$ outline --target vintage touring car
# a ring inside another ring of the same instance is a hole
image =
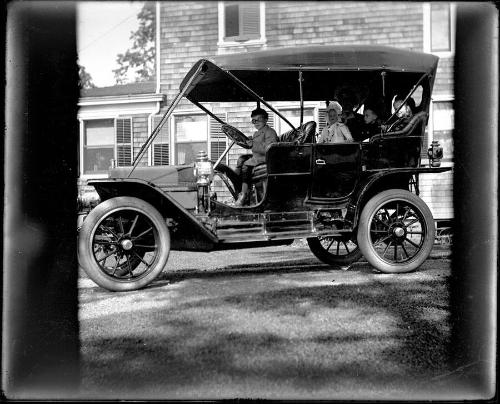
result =
[[[350,264],[363,256],[377,270],[387,273],[409,272],[419,267],[431,252],[435,235],[435,225],[430,209],[418,195],[419,175],[450,170],[438,165],[442,152],[439,147],[423,148],[428,113],[438,60],[437,56],[381,46],[315,46],[261,51],[221,56],[197,61],[182,81],[179,91],[166,110],[160,122],[135,158],[132,167],[110,167],[109,178],[89,181],[99,195],[99,203],[86,217],[79,231],[78,261],[90,278],[103,288],[114,291],[134,290],[148,285],[165,269],[171,249],[209,252],[215,250],[289,244],[295,239],[306,238],[312,253],[323,262],[335,266]],[[182,99],[186,99],[217,121],[231,142],[216,161],[210,161],[203,150],[190,165],[143,167],[137,164]],[[222,161],[234,144],[248,149],[248,136],[212,112],[211,103],[247,103],[249,111],[257,106],[264,108],[289,125],[290,129],[278,135],[279,141],[267,146],[265,163],[255,167],[252,179],[253,200],[246,206],[235,206],[234,200],[241,189],[241,177]],[[304,102],[315,101],[324,103],[334,99],[344,102],[342,94],[346,91],[355,97],[354,113],[358,113],[370,102],[379,102],[383,124],[378,132],[365,139],[358,133],[351,133],[356,141],[341,143],[317,143],[319,127],[316,121],[303,122]],[[392,123],[398,118],[392,104],[396,94],[404,98],[404,105],[412,105],[414,115],[405,126],[394,132]],[[299,125],[293,125],[272,103],[295,102],[301,110]],[[214,178],[226,187],[233,201],[221,200],[214,191]],[[421,156],[429,154],[429,165],[421,165]]]

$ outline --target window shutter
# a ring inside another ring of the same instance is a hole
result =
[[[270,113],[269,112],[268,117],[267,125],[272,128],[275,129],[275,118],[274,113]]]
[[[246,39],[255,38],[260,38],[260,6],[258,2],[242,2],[239,6],[240,10],[240,14],[241,28],[240,35]]]
[[[130,166],[132,162],[132,118],[120,118],[116,120],[116,132],[117,154],[117,160],[116,162],[117,166]]]
[[[169,126],[167,121],[160,130],[160,133],[156,137],[153,143],[153,159],[153,165],[169,165],[169,154],[170,150],[169,145]],[[153,119],[153,131],[160,122],[163,116],[154,116]]]
[[[214,163],[218,160],[225,150],[227,146],[227,137],[222,131],[220,123],[211,117],[210,118],[210,134],[209,132],[210,140],[210,160]],[[226,114],[219,114],[216,116],[224,121],[226,120]],[[222,162],[226,164],[228,160],[228,156],[226,155]]]
[[[318,134],[321,134],[322,131],[326,125],[326,120],[327,114],[326,109],[322,108],[320,108],[318,112]]]
[[[154,144],[153,147],[153,165],[168,165],[169,163],[169,144]]]

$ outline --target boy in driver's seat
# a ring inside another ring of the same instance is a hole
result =
[[[242,206],[247,203],[250,185],[252,177],[253,168],[257,165],[265,162],[265,154],[267,146],[278,141],[278,137],[274,129],[270,128],[267,124],[268,118],[268,113],[259,107],[251,112],[251,121],[256,130],[250,142],[252,145],[252,157],[243,162],[241,167],[242,183],[242,187],[241,192],[236,202],[235,206]]]

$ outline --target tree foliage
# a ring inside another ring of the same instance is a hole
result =
[[[86,70],[84,66],[78,64],[79,68],[79,87],[82,89],[94,88],[96,87],[94,83],[93,82],[92,76]]]
[[[116,84],[122,84],[128,81],[131,74],[135,75],[134,80],[138,82],[151,80],[154,76],[155,70],[155,2],[146,2],[137,16],[139,22],[139,26],[137,30],[131,32],[130,38],[133,42],[131,48],[124,53],[118,54],[116,60],[119,67],[113,70],[115,76]]]

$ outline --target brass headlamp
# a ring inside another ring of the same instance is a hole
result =
[[[213,178],[214,171],[213,170],[213,164],[209,161],[207,153],[204,151],[199,151],[197,155],[194,167],[194,174],[197,180],[196,182],[198,186],[209,186]]]

